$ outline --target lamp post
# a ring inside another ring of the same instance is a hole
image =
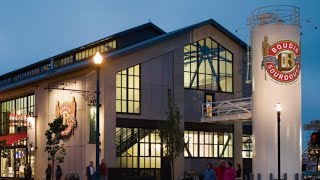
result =
[[[281,104],[279,103],[277,103],[276,106],[277,115],[277,119],[278,135],[278,180],[280,180],[281,172],[280,156],[280,115],[282,108]]]
[[[99,52],[97,52],[93,59],[95,64],[96,64],[96,73],[97,71],[96,78],[96,179],[99,179],[100,177],[99,158],[100,151],[99,147],[100,143],[100,138],[99,121],[99,110],[100,102],[99,98],[100,94],[100,65],[102,62],[102,57]]]

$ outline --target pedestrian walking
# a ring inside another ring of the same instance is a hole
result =
[[[88,167],[87,165],[86,172],[87,180],[93,180],[94,178],[94,170],[93,161],[90,161],[90,165]]]
[[[56,180],[61,180],[62,176],[62,170],[60,166],[61,165],[57,165],[56,172]]]
[[[213,168],[212,169],[212,165],[213,164],[209,163],[208,162],[207,167],[204,173],[204,180],[216,180],[216,174]]]
[[[228,162],[224,165],[226,165],[225,167],[224,176],[224,180],[235,180],[236,176],[236,172],[232,166],[231,162]]]
[[[225,165],[225,161],[221,160],[220,163],[220,165],[214,168],[215,172],[216,172],[217,180],[224,180]]]
[[[27,174],[26,178],[27,180],[31,180],[32,178],[32,169],[29,162],[27,165],[26,171],[27,169]]]
[[[108,180],[108,169],[104,159],[102,159],[101,162],[100,166],[101,180]]]
[[[46,180],[51,180],[52,172],[52,168],[51,164],[48,164],[48,168],[47,166],[46,170],[45,174],[46,172]]]
[[[236,178],[237,180],[241,180],[242,178],[241,173],[242,175],[242,170],[240,164],[237,164],[236,174]]]

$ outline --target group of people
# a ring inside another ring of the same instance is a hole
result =
[[[107,166],[103,158],[100,165],[99,164],[100,176],[101,180],[108,180],[108,171]],[[87,180],[92,180],[94,179],[95,171],[93,164],[93,161],[90,161],[90,165],[88,166],[87,167],[86,172]]]
[[[211,163],[208,163],[204,175],[204,180],[240,180],[241,178],[241,168],[240,164],[237,164],[237,170],[234,169],[231,162],[228,162],[220,161],[220,165],[216,167],[213,167]]]
[[[55,172],[56,180],[61,180],[62,178],[62,170],[60,165],[57,165],[56,168]],[[47,166],[45,173],[46,173],[46,180],[51,180],[52,174],[52,170],[53,172],[51,164],[48,164],[48,168]]]
[[[103,158],[99,168],[100,172],[100,174],[101,180],[107,180],[108,174],[107,167],[105,162]],[[93,161],[90,161],[90,165],[88,167],[87,165],[86,172],[87,180],[92,180],[94,179],[95,171],[93,164]],[[57,167],[55,171],[56,180],[61,180],[63,175],[62,170],[60,166],[61,165],[57,165]],[[45,172],[46,176],[46,180],[51,180],[52,174],[52,168],[51,164],[48,164],[48,167],[47,167]]]

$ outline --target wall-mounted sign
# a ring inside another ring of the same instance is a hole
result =
[[[76,113],[76,104],[75,99],[73,96],[71,102],[65,102],[60,105],[59,101],[57,102],[55,116],[56,114],[56,117],[62,116],[63,118],[63,124],[67,125],[67,127],[63,132],[62,130],[61,135],[64,137],[68,137],[71,133],[74,128],[75,127],[77,126]]]
[[[295,81],[298,77],[300,73],[301,66],[300,53],[300,49],[298,44],[290,40],[285,40],[279,41],[271,45],[268,42],[268,38],[266,35],[262,44],[262,49],[263,59],[261,67],[262,69],[265,68],[271,78],[277,82],[283,83],[283,84]]]

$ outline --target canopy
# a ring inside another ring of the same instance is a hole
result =
[[[19,133],[15,134],[10,134],[2,136],[0,136],[0,141],[6,140],[6,145],[4,146],[13,146],[14,144],[15,143],[26,138],[27,138],[27,133]]]

